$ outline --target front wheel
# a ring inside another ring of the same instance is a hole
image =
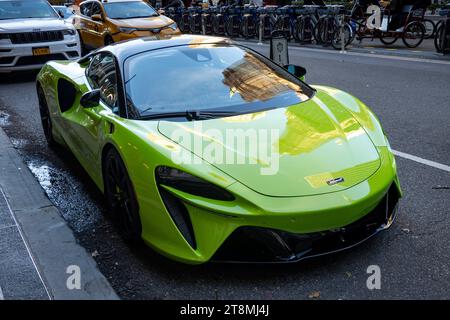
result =
[[[424,19],[422,22],[425,28],[425,39],[430,39],[434,37],[436,30],[436,25],[432,20],[428,19]]]
[[[43,89],[39,86],[37,90],[38,99],[39,107],[41,122],[43,130],[48,146],[53,149],[58,146],[58,145],[53,135],[53,129],[52,122],[50,114]]]
[[[107,203],[108,210],[112,215],[113,220],[118,228],[121,235],[126,241],[137,242],[141,241],[141,234],[142,230],[139,212],[139,207],[132,184],[125,166],[118,152],[112,147],[107,153],[104,159],[103,166],[104,193]]]
[[[425,34],[425,28],[423,24],[417,21],[413,21],[406,26],[404,31],[403,33],[402,40],[405,45],[410,48],[415,48],[421,44],[424,38]]]
[[[443,40],[444,26],[441,22],[437,27],[434,38],[434,45],[438,53],[442,53],[444,51],[443,48]]]
[[[111,36],[107,35],[104,40],[104,45],[106,46],[110,45],[114,43],[114,41]]]

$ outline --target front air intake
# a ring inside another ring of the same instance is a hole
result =
[[[162,187],[160,187],[159,190],[162,199],[166,207],[166,208],[175,224],[185,239],[193,249],[196,249],[196,243],[195,236],[192,224],[190,218],[189,214],[184,204],[176,197]]]

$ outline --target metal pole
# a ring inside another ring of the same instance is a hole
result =
[[[341,49],[340,53],[346,54],[345,45],[345,31],[344,33],[345,27],[345,18],[344,14],[342,14],[341,19],[340,29],[341,43]]]
[[[263,44],[262,42],[264,29],[263,22],[263,16],[265,15],[260,15],[259,30],[259,38],[258,45],[262,45]]]
[[[205,17],[203,13],[201,15],[202,32],[203,35],[206,35],[206,30],[205,21]]]

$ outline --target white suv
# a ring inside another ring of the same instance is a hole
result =
[[[49,60],[67,60],[78,59],[81,53],[79,37],[74,26],[64,21],[51,6],[46,0],[0,0],[0,72],[9,72],[19,70],[27,70],[38,69]]]

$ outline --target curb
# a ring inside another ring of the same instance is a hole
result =
[[[424,51],[418,50],[414,51],[410,50],[391,50],[391,48],[369,47],[360,47],[355,45],[347,48],[346,53],[355,55],[357,54],[385,56],[389,57],[410,58],[421,60],[429,60],[450,62],[450,56],[441,54],[433,51]],[[340,54],[340,51],[329,47],[324,47],[317,45],[305,44],[307,45],[301,45],[297,43],[289,43],[289,49],[296,49],[301,50]],[[243,44],[258,45],[258,41],[254,39],[231,38],[231,40],[237,43]],[[269,46],[270,44],[269,40],[264,40],[262,45]]]
[[[72,231],[60,214],[58,210],[49,200],[41,187],[13,147],[4,131],[0,127],[0,188],[6,199],[12,218],[16,221],[23,240],[44,287],[50,299],[63,300],[118,300],[119,298],[107,280],[99,270],[96,263],[89,253],[77,243]],[[66,273],[68,266],[78,266],[80,271],[81,288],[69,290],[66,285],[71,273]]]

